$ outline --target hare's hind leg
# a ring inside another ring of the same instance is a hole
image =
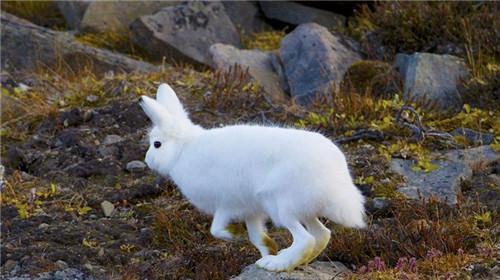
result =
[[[305,221],[304,222],[308,232],[315,238],[315,245],[312,253],[310,256],[303,264],[307,264],[321,254],[321,253],[327,246],[331,236],[331,231],[321,223],[318,218],[314,217],[315,218],[310,218]]]
[[[255,216],[245,220],[248,233],[249,239],[253,245],[257,247],[262,257],[269,255],[276,255],[278,247],[274,240],[269,237],[266,233],[265,224],[265,218],[262,216]]]
[[[272,271],[290,271],[302,263],[309,259],[309,257],[313,251],[315,244],[315,239],[311,234],[307,232],[300,222],[296,220],[292,220],[283,223],[286,228],[291,232],[293,238],[293,242],[291,246],[285,249],[280,251],[278,255],[269,255],[262,258],[256,262],[257,266]]]
[[[228,230],[229,223],[231,220],[231,212],[226,210],[219,209],[215,212],[214,217],[211,226],[210,231],[213,236],[219,239],[228,240],[234,239],[234,235]]]

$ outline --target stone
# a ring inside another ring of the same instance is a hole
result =
[[[14,260],[8,259],[8,261],[7,259],[3,265],[2,270],[4,272],[10,273],[18,264],[18,262]]]
[[[147,166],[143,161],[135,160],[134,161],[128,162],[126,166],[127,171],[132,172],[130,173],[136,172],[140,172],[144,171],[147,167]]]
[[[60,12],[63,16],[65,18],[66,24],[69,28],[77,30],[80,29],[80,24],[87,8],[92,1],[57,1],[57,6]]]
[[[345,25],[346,20],[344,16],[327,11],[303,5],[298,3],[287,1],[260,1],[259,3],[266,17],[272,19],[278,20],[286,23],[296,25],[313,22],[322,25],[329,29],[336,29]]]
[[[153,14],[164,7],[171,6],[180,2],[178,1],[91,1],[87,7],[81,19],[80,27],[83,31],[92,32],[114,32],[120,34],[128,34],[130,24],[140,16]]]
[[[456,136],[463,137],[466,142],[475,145],[488,145],[494,142],[494,138],[493,134],[485,132],[480,132],[467,128],[457,128],[450,132],[451,135]]]
[[[401,54],[396,54],[395,66],[401,74],[403,81],[403,99],[406,101],[410,100],[414,102],[419,102],[425,104],[432,104],[442,111],[459,111],[462,107],[462,99],[458,89],[461,80],[467,78],[469,74],[463,59],[450,55],[442,55],[427,53],[415,53],[411,55]]]
[[[350,273],[349,269],[340,262],[332,262],[316,261],[306,266],[298,268],[290,272],[272,272],[259,268],[254,264],[246,267],[241,274],[231,279],[234,280],[307,280],[321,280],[342,279],[346,279],[348,274]]]
[[[227,14],[231,20],[234,26],[239,30],[248,35],[254,33],[263,31],[271,28],[265,22],[262,14],[258,8],[256,2],[244,1],[222,1]]]
[[[237,47],[241,46],[239,34],[225,11],[224,6],[219,2],[206,2],[190,1],[171,7],[164,8],[152,15],[142,16],[131,24],[132,40],[137,46],[150,54],[153,58],[162,59],[165,57],[170,61],[186,61],[194,63],[210,65],[209,47],[216,43],[221,43],[233,45]]]
[[[41,223],[38,227],[39,230],[44,230],[48,228],[50,226],[46,223]]]
[[[101,208],[105,217],[110,217],[115,209],[113,204],[110,202],[106,200],[100,203],[101,207]]]
[[[132,59],[124,55],[86,45],[81,43],[69,32],[60,32],[35,25],[27,21],[4,12],[1,12],[1,39],[2,43],[1,54],[2,59],[1,66],[12,74],[19,72],[30,73],[42,67],[55,67],[58,63],[62,63],[77,74],[79,71],[89,67],[92,72],[97,75],[102,75],[109,70],[129,72],[135,71],[142,72],[151,72],[159,70],[158,67],[150,64]]]
[[[431,156],[437,159],[432,161],[439,169],[428,172],[413,171],[411,167],[415,164],[412,160],[400,159],[393,159],[391,162],[391,170],[403,176],[406,183],[397,190],[402,193],[407,197],[413,199],[419,198],[419,194],[425,198],[433,196],[450,204],[457,204],[457,196],[460,191],[460,186],[462,181],[471,179],[473,175],[473,167],[479,162],[486,165],[492,162],[500,159],[500,154],[496,152],[489,146],[486,145],[470,149],[455,150],[444,153],[435,153]]]
[[[106,136],[102,143],[104,145],[111,145],[124,141],[124,138],[118,135],[112,134]]]
[[[214,66],[219,69],[227,71],[236,64],[240,65],[245,70],[246,68],[251,78],[261,86],[268,97],[274,102],[281,103],[288,99],[284,92],[280,77],[277,74],[273,69],[272,60],[273,53],[256,50],[241,50],[234,47],[234,46],[222,44],[215,44],[210,47],[211,58]]]
[[[328,29],[315,23],[307,23],[299,26],[292,32],[285,36],[281,43],[280,52],[281,60],[290,90],[290,95],[302,104],[306,104],[320,95],[327,95],[331,94],[333,90],[337,89],[347,70],[352,64],[360,60],[359,48],[355,42],[345,37],[330,33]]]

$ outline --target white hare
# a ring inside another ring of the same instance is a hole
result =
[[[364,198],[352,181],[344,155],[331,141],[320,134],[297,129],[251,125],[238,125],[206,129],[192,123],[174,91],[165,83],[158,88],[156,100],[143,95],[139,103],[154,125],[150,133],[150,145],[145,161],[151,169],[173,180],[186,198],[200,210],[214,216],[210,231],[213,236],[227,240],[234,237],[228,226],[231,221],[245,221],[250,241],[258,248],[263,257],[255,263],[260,267],[273,271],[292,270],[299,265],[308,263],[322,252],[330,239],[330,232],[317,217],[325,217],[337,223],[350,227],[364,228]],[[293,244],[275,255],[276,243],[266,234],[265,223],[269,217],[276,226],[287,228],[292,233]]]

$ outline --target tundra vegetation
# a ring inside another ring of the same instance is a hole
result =
[[[18,275],[34,275],[72,267],[98,278],[144,279],[228,279],[259,258],[257,250],[245,239],[229,242],[214,239],[209,232],[211,218],[197,211],[186,201],[171,182],[159,178],[149,170],[129,171],[124,167],[132,160],[142,160],[148,145],[144,141],[149,123],[137,104],[139,95],[154,95],[160,82],[166,82],[174,88],[195,123],[208,127],[241,123],[275,124],[317,131],[337,142],[346,155],[355,182],[367,198],[369,227],[365,230],[354,230],[327,223],[332,232],[330,244],[318,260],[340,261],[352,270],[346,279],[480,279],[500,274],[499,211],[500,162],[471,161],[472,177],[462,182],[454,206],[434,196],[408,200],[398,189],[405,180],[390,169],[392,158],[412,159],[414,172],[430,173],[441,167],[435,164],[436,152],[470,148],[480,145],[464,135],[447,134],[456,129],[465,128],[493,137],[488,146],[500,153],[500,78],[498,23],[498,4],[494,2],[381,2],[366,6],[360,5],[345,27],[334,31],[356,39],[367,56],[350,68],[341,84],[328,95],[319,97],[306,107],[290,102],[281,104],[269,101],[262,87],[242,67],[234,66],[228,72],[182,62],[154,61],[132,43],[128,34],[106,33],[82,33],[76,39],[86,44],[127,54],[137,59],[159,63],[158,71],[143,73],[110,72],[100,76],[83,66],[76,72],[63,62],[54,67],[40,67],[35,71],[18,77],[2,71],[1,126],[0,130],[2,164],[5,168],[0,196],[1,212],[1,274],[7,276],[16,268]],[[403,99],[402,80],[391,66],[396,53],[428,52],[462,57],[471,74],[460,85],[464,105],[460,111],[451,113],[437,110],[433,103]],[[53,2],[25,1],[1,1],[2,10],[56,30],[66,29],[61,13],[54,13]],[[250,34],[241,31],[241,42],[246,49],[277,50],[289,29],[270,29]],[[270,229],[270,235],[282,248],[291,242],[291,236],[278,229]],[[101,205],[105,199],[115,206],[111,217],[103,217]]]

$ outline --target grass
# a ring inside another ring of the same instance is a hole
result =
[[[56,1],[48,1],[26,0],[21,1],[2,1],[0,5],[2,10],[28,20],[38,25],[49,27],[56,29],[63,29],[66,27],[65,20],[56,5]]]

